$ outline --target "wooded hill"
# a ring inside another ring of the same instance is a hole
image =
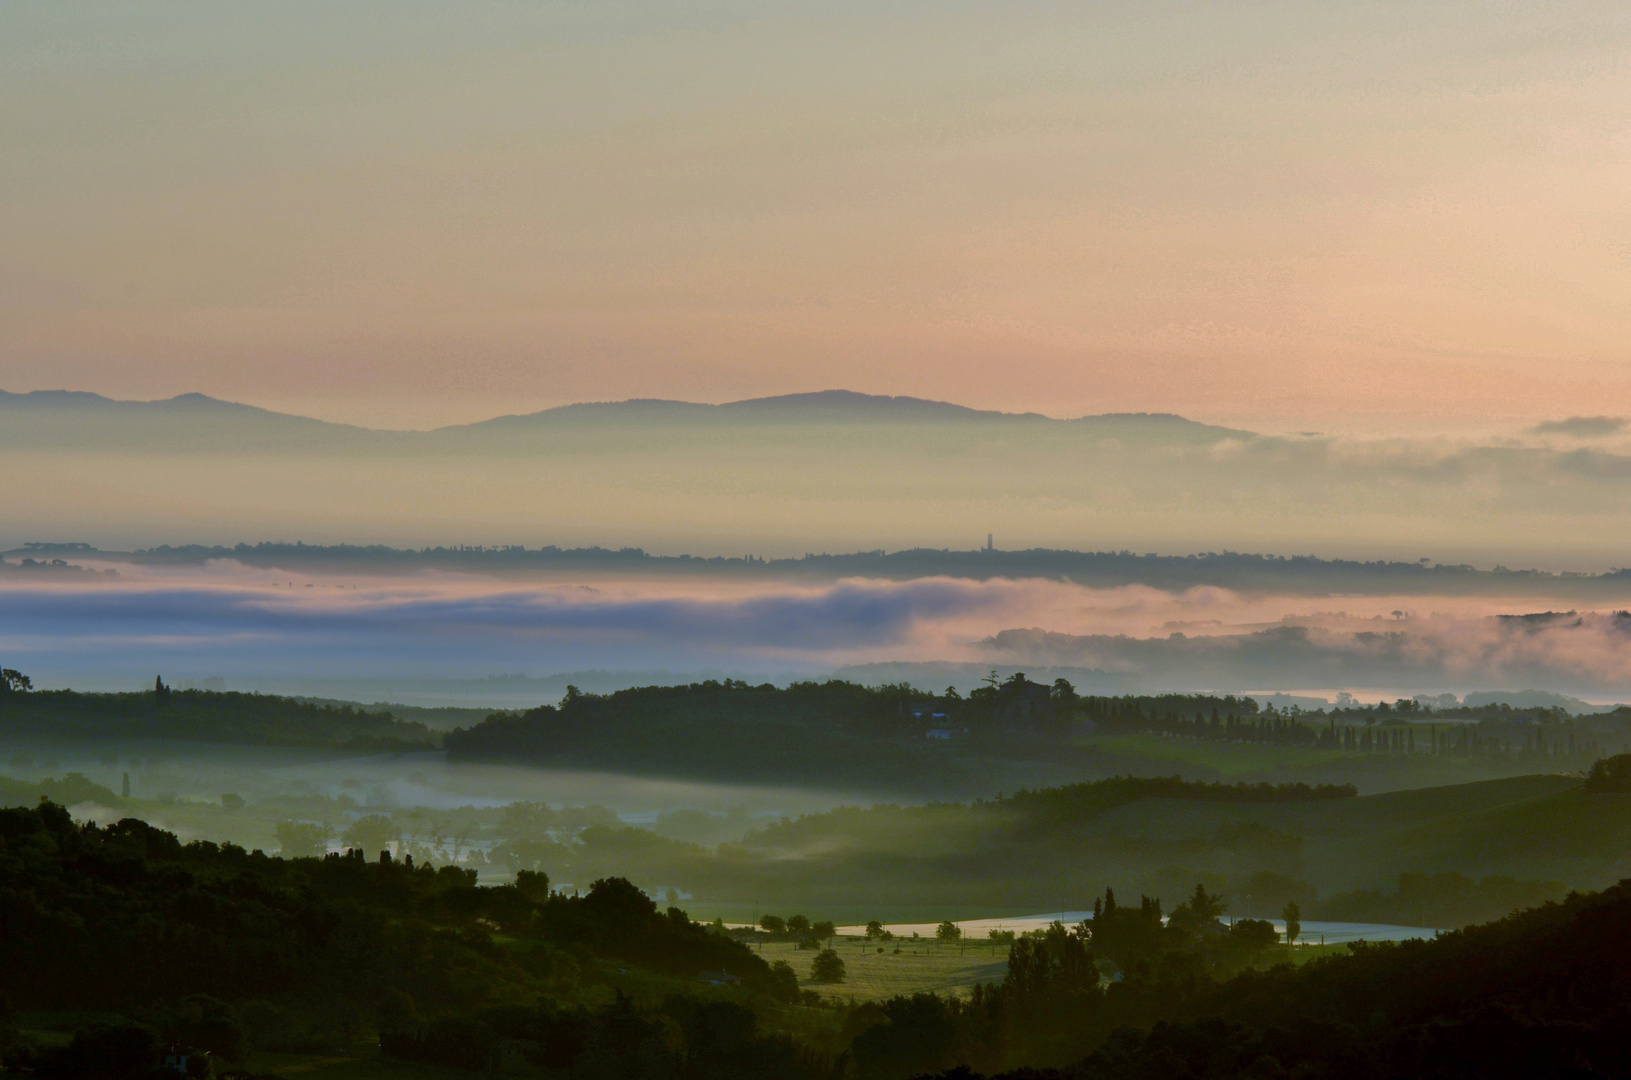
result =
[[[563,701],[517,714],[496,713],[480,724],[446,735],[448,760],[520,763],[737,783],[786,784],[861,792],[896,792],[950,798],[1123,774],[1162,775],[1172,772],[1174,739],[1198,748],[1183,764],[1191,779],[1221,776],[1204,748],[1220,747],[1225,760],[1244,744],[1276,751],[1321,751],[1315,758],[1263,758],[1262,771],[1286,779],[1340,783],[1364,777],[1368,786],[1419,786],[1480,777],[1584,770],[1631,739],[1631,710],[1577,718],[1556,708],[1516,709],[1503,705],[1438,710],[1410,701],[1327,712],[1261,708],[1252,698],[1203,694],[1079,696],[1065,679],[1041,685],[1016,674],[961,695],[950,689],[937,695],[902,683],[870,687],[840,680],[795,683],[785,688],[731,680],[629,689],[602,695],[569,690]],[[1117,735],[1157,736],[1167,744],[1143,746],[1104,738]],[[1390,772],[1412,779],[1390,785]]]
[[[368,711],[356,705],[315,703],[281,696],[221,691],[171,689],[159,680],[152,691],[118,693],[87,693],[68,690],[0,690],[0,731],[10,741],[155,738],[189,740],[205,743],[320,747],[373,752],[433,749],[440,737],[421,723],[401,720],[388,711]]]
[[[477,888],[473,872],[353,853],[287,861],[229,845],[189,842],[133,818],[105,827],[75,825],[61,807],[47,803],[31,809],[0,810],[0,964],[7,994],[0,1004],[0,1059],[42,1074],[120,1079],[152,1076],[161,1042],[176,1041],[235,1066],[255,1049],[345,1052],[370,1041],[394,1057],[480,1070],[497,1064],[501,1039],[537,1068],[578,1067],[584,1075],[635,1076],[654,1054],[670,1076],[812,1076],[805,1051],[754,1030],[760,1016],[777,1017],[798,994],[797,979],[786,967],[775,971],[747,947],[657,905],[623,879],[600,880],[580,898],[553,893],[541,875],[524,875],[512,886]],[[28,1037],[29,1024],[53,1022],[51,1014],[82,1018],[71,1044],[53,1049]],[[762,1068],[739,1074],[726,1067],[739,1059]],[[706,971],[729,987],[699,984]]]

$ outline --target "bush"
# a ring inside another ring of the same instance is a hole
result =
[[[812,981],[831,984],[843,983],[846,973],[845,963],[834,949],[828,948],[819,952],[812,963]]]

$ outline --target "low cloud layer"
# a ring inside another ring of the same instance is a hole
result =
[[[1596,694],[1631,693],[1631,617],[1610,611],[1523,616],[1548,605],[1534,597],[1314,597],[1200,586],[1176,590],[1137,585],[1095,589],[1054,580],[856,579],[821,585],[718,579],[516,582],[441,573],[381,577],[300,576],[218,560],[202,566],[125,567],[119,577],[50,585],[14,583],[0,589],[0,660],[51,685],[102,687],[220,678],[229,685],[330,686],[342,680],[476,679],[507,673],[540,677],[570,671],[709,673],[739,677],[820,676],[841,665],[893,662],[994,663],[1098,670],[1116,675],[1118,685],[1146,688],[1407,689],[1413,692],[1528,687]]]
[[[984,642],[989,655],[1005,662],[1086,667],[1124,674],[1146,689],[1187,689],[1242,687],[1277,689],[1360,689],[1414,692],[1445,690],[1538,688],[1583,694],[1620,695],[1631,693],[1631,613],[1579,613],[1570,611],[1472,618],[1448,616],[1407,617],[1356,627],[1351,620],[1298,619],[1255,631],[1195,637],[1177,633],[1164,637],[1062,634],[1039,629],[1006,630]]]
[[[1600,416],[1576,416],[1561,420],[1544,422],[1530,428],[1533,433],[1541,435],[1561,435],[1583,439],[1608,438],[1622,433],[1627,428],[1627,420],[1622,417]]]
[[[152,669],[195,676],[310,673],[314,678],[361,671],[471,676],[504,671],[547,672],[575,667],[730,666],[739,671],[817,665],[910,645],[925,626],[1024,610],[1025,586],[932,579],[903,582],[842,582],[826,588],[692,589],[686,593],[624,585],[503,587],[448,578],[359,586],[330,581],[270,581],[264,572],[222,576],[218,566],[193,578],[161,574],[171,580],[0,589],[0,652],[11,666],[43,665],[58,681],[91,680]]]

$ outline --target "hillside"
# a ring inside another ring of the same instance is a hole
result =
[[[1174,779],[1123,779],[1038,791],[964,804],[852,807],[771,824],[711,851],[672,841],[636,840],[640,830],[601,831],[554,850],[543,866],[566,876],[601,871],[615,863],[640,880],[673,882],[718,906],[796,902],[849,919],[903,909],[1013,915],[1029,911],[1079,910],[1107,886],[1173,901],[1200,880],[1227,898],[1232,914],[1268,917],[1295,898],[1309,917],[1450,927],[1499,916],[1515,907],[1561,896],[1566,889],[1598,888],[1631,874],[1631,797],[1586,792],[1574,778],[1536,776],[1362,797],[1343,789],[1189,784]]]

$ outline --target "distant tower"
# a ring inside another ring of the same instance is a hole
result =
[[[994,551],[994,534],[988,532],[988,538],[985,550],[988,552]]]

